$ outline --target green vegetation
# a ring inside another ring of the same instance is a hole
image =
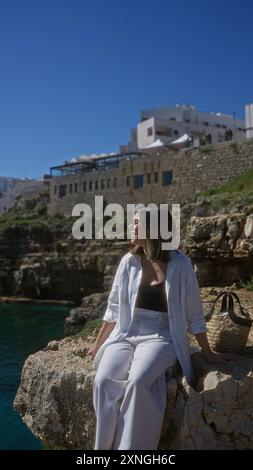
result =
[[[223,185],[219,187],[210,189],[204,192],[199,193],[198,197],[203,198],[202,205],[208,205],[218,212],[220,210],[225,207],[232,206],[236,204],[239,204],[243,206],[252,206],[253,211],[253,169],[250,170],[237,177],[233,178],[230,182]]]
[[[199,153],[204,154],[206,154],[210,153],[215,150],[215,149],[214,145],[210,144],[204,144],[206,145],[202,145],[198,147],[198,149]]]
[[[202,192],[203,196],[209,196],[223,194],[227,194],[228,196],[235,195],[238,193],[242,194],[252,195],[253,197],[253,169],[250,169],[250,170],[241,175],[234,178],[228,183],[220,187],[213,189],[211,189],[203,193]]]
[[[27,213],[27,212],[22,214],[18,209],[12,208],[7,212],[0,215],[0,228],[3,229],[13,225],[24,226],[46,225],[47,226],[55,225],[60,224],[58,225],[65,226],[72,225],[74,220],[72,217],[67,217],[60,215],[49,216],[45,214],[33,213],[35,212]]]
[[[250,276],[252,277],[248,280],[244,282],[243,280],[239,279],[238,286],[247,289],[245,290],[253,291],[253,276]]]
[[[102,319],[95,319],[87,322],[84,327],[77,335],[78,337],[80,336],[83,338],[85,338],[89,336],[95,336],[98,332],[102,325]]]

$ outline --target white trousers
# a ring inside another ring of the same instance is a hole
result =
[[[93,404],[97,420],[95,444],[94,449],[151,450],[157,449],[159,443],[166,406],[167,394],[165,376],[165,370],[177,361],[176,353],[169,332],[168,314],[147,309],[135,308],[133,321],[127,336],[121,340],[107,346],[100,361],[93,384]]]

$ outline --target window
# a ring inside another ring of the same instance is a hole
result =
[[[206,121],[203,122],[204,125],[209,126],[209,123]]]
[[[159,128],[161,129],[157,129],[156,134],[158,136],[170,136],[168,137],[172,136],[172,128]]]
[[[78,183],[75,183],[75,192],[78,192]]]
[[[69,193],[72,193],[72,183],[70,183],[69,186]]]
[[[127,176],[126,182],[127,186],[130,186],[130,176]]]
[[[110,188],[110,179],[107,179],[107,188]]]
[[[167,185],[171,184],[172,180],[172,174],[174,173],[170,170],[166,171],[163,172],[162,183],[163,185]]]
[[[54,186],[54,194],[57,194],[57,186]]]
[[[89,181],[89,191],[92,191],[92,181]]]
[[[86,182],[87,181],[83,182],[83,190],[85,193],[86,189],[86,185],[87,186]]]
[[[117,184],[117,179],[115,176],[113,179],[113,187],[115,188]]]
[[[179,132],[178,130],[174,130],[174,135],[178,136]]]
[[[149,127],[148,129],[147,127],[147,134],[148,136],[152,136],[153,134],[153,127]]]
[[[147,184],[150,184],[151,182],[151,173],[148,173],[147,176]]]
[[[67,186],[66,184],[64,185],[60,185],[59,188],[59,197],[61,198],[65,196],[67,191]]]
[[[134,189],[138,189],[142,187],[143,185],[143,175],[135,175],[134,178]]]
[[[101,179],[101,189],[104,189],[104,179]]]
[[[158,174],[156,171],[154,174],[154,182],[157,183],[158,181]]]
[[[95,190],[98,190],[98,180],[95,180]]]

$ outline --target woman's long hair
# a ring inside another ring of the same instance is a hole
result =
[[[156,209],[158,217],[158,238],[150,238],[150,230],[151,218],[150,213],[152,213],[152,208],[151,210],[147,207],[148,208],[143,208],[136,212],[140,215],[146,216],[146,245],[145,252],[147,259],[152,260],[157,259],[165,262],[169,262],[171,250],[162,249],[162,242],[167,242],[171,239],[165,239],[161,237],[160,230],[160,209],[158,206]],[[135,246],[130,249],[130,253],[140,255],[144,253],[143,247],[139,246]],[[172,217],[170,212],[168,209],[168,231],[171,232],[172,230]]]

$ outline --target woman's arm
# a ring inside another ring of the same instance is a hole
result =
[[[89,349],[86,354],[88,356],[90,355],[92,359],[95,357],[96,353],[101,346],[109,336],[110,334],[113,330],[115,326],[116,322],[111,322],[103,321],[103,323],[100,329],[97,337],[95,342]]]
[[[118,319],[119,313],[119,288],[121,275],[123,270],[124,270],[127,257],[125,254],[121,259],[121,260],[117,268],[110,293],[108,298],[107,307],[105,313],[103,317],[103,323],[101,328],[98,334],[95,344],[89,349],[87,354],[92,356],[92,359],[100,347],[105,341],[113,330]]]
[[[104,321],[98,334],[95,344],[96,347],[100,347],[105,341],[113,330],[115,326],[116,322],[110,322]]]

